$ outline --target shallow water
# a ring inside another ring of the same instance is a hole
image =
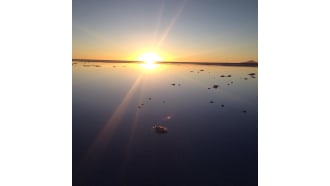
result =
[[[147,68],[140,64],[116,63],[94,63],[78,62],[73,65],[73,185],[257,185],[258,169],[258,89],[257,67],[240,67],[193,65],[175,65],[163,64],[153,68]],[[168,128],[168,133],[159,134],[152,128],[156,123]],[[257,74],[254,78],[249,73]],[[223,75],[232,77],[219,77]],[[218,88],[212,87],[219,84]]]

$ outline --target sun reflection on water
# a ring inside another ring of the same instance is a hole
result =
[[[152,70],[156,69],[159,65],[160,64],[150,63],[143,63],[145,64],[141,64],[141,67],[147,70]]]

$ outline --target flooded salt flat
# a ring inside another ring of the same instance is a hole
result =
[[[205,65],[163,64],[153,66],[131,63],[96,63],[78,62],[73,64],[73,185],[257,185],[258,167],[258,77],[258,69],[254,67],[238,67]],[[155,124],[165,128],[167,132],[158,132],[165,129],[156,129]]]

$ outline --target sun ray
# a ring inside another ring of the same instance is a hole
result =
[[[136,80],[131,87],[124,97],[119,105],[106,124],[97,136],[95,140],[91,146],[86,157],[86,159],[92,158],[94,159],[103,154],[103,151],[106,149],[107,145],[112,137],[117,126],[119,122],[120,122],[124,115],[129,102],[133,96],[136,92],[139,86],[141,81],[143,78],[143,74],[141,74]]]
[[[176,14],[174,15],[172,19],[163,33],[156,46],[156,48],[160,48],[163,43],[166,39],[170,31],[171,31],[175,24],[177,20],[180,16],[183,11],[184,8],[187,0],[185,0],[177,10]]]

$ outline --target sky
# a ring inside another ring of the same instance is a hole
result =
[[[258,61],[258,0],[73,0],[72,27],[72,47],[72,58],[89,59],[132,60],[137,60],[143,53],[150,52],[155,52],[165,61],[217,62],[239,62],[251,60]]]

